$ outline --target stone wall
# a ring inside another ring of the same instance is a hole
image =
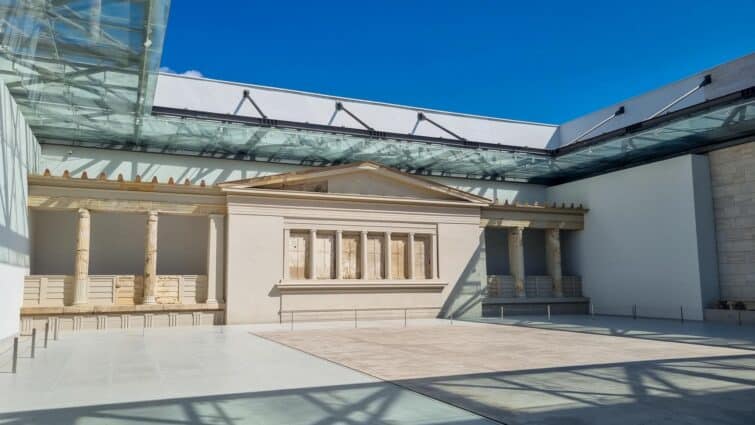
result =
[[[718,256],[719,281],[722,299],[747,300],[755,300],[755,141],[715,151],[709,154],[714,205]]]

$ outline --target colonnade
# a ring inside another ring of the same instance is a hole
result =
[[[210,304],[223,303],[222,295],[218,294],[218,284],[222,285],[223,280],[224,236],[224,216],[220,214],[208,214],[207,268],[207,298],[205,303]],[[74,269],[74,305],[88,305],[88,292],[91,227],[91,215],[89,210],[83,208],[78,210],[76,253]],[[157,211],[148,211],[145,229],[145,254],[143,276],[143,304],[157,304],[156,293],[158,280],[157,269],[158,241],[158,219],[159,215]]]
[[[524,227],[514,227],[508,229],[509,270],[514,281],[515,296],[520,297],[526,297],[525,284],[525,265],[523,239]],[[560,232],[560,228],[549,228],[545,230],[545,240],[546,262],[547,271],[552,280],[553,296],[562,298],[563,294],[561,261]]]

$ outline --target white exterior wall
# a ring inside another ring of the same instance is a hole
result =
[[[703,308],[716,299],[718,292],[712,201],[707,157],[688,155],[548,188],[549,201],[581,201],[589,210],[585,217],[585,229],[565,237],[563,251],[570,251],[570,268],[582,276],[584,294],[591,298],[598,313],[630,315],[634,304],[638,305],[638,314],[644,316],[678,318],[683,305],[686,318],[702,320]]]
[[[471,141],[538,148],[544,148],[554,135],[558,126],[448,112],[362,100],[343,98],[313,93],[170,74],[159,74],[153,105],[166,107],[249,117],[261,117],[248,100],[243,100],[243,91],[248,89],[255,102],[268,117],[274,119],[360,129],[365,128],[343,111],[336,113],[335,104],[338,100],[350,111],[374,129],[387,132],[453,139],[450,135],[426,121],[418,122],[417,114],[420,110],[429,118],[464,138]]]
[[[5,85],[0,82],[0,269],[0,340],[19,331],[19,310],[22,300],[24,276],[28,273],[30,243],[27,208],[27,176],[29,172],[36,172],[39,159],[39,146],[37,142]]]
[[[42,145],[42,170],[47,168],[55,175],[59,176],[67,169],[73,177],[78,177],[86,170],[90,178],[95,178],[100,172],[105,172],[111,180],[122,174],[125,180],[132,180],[138,173],[144,182],[156,177],[164,183],[171,177],[181,182],[187,177],[194,183],[204,179],[207,185],[226,181],[284,173],[308,168],[303,166],[189,156],[150,153],[124,152],[112,150],[71,147],[52,145]],[[426,177],[430,180],[497,201],[541,202],[546,199],[546,187],[541,185],[436,177]]]

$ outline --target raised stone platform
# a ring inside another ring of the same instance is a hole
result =
[[[551,314],[588,314],[590,301],[587,297],[544,297],[534,298],[526,297],[512,298],[507,297],[503,298],[486,298],[482,300],[482,317],[500,317],[502,308],[504,316],[519,315],[528,315],[547,314],[547,309],[550,304]]]
[[[21,308],[21,333],[30,333],[33,328],[42,329],[49,320],[51,332],[68,331],[141,328],[213,325],[223,324],[225,315],[225,304],[154,304],[152,305],[85,305],[81,306],[25,307]]]

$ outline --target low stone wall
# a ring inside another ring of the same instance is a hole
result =
[[[120,329],[133,329],[163,327],[193,326],[216,325],[224,323],[224,305],[216,305],[199,304],[195,305],[168,305],[95,307],[90,305],[87,309],[78,309],[71,307],[30,307],[22,308],[21,315],[21,333],[30,333],[33,328],[44,329],[45,323],[50,322],[50,332],[93,330]]]
[[[143,277],[139,275],[90,275],[88,287],[88,304],[95,305],[141,305],[143,293]],[[70,306],[73,301],[73,276],[55,275],[32,275],[25,278],[23,306]],[[159,275],[156,290],[156,300],[158,304],[195,304],[203,302],[207,299],[207,275]]]
[[[21,332],[29,333],[32,328],[42,329],[48,321],[53,330],[66,331],[189,326],[224,324],[225,304],[206,304],[207,294],[207,277],[203,275],[159,275],[156,289],[156,304],[142,304],[143,292],[143,277],[139,275],[90,275],[88,282],[87,304],[73,306],[73,276],[55,275],[33,275],[25,277],[24,300],[21,310]]]
[[[488,278],[488,292],[487,296],[490,298],[515,298],[516,296],[513,277],[509,275],[490,275]],[[548,298],[553,297],[552,280],[550,276],[534,276],[525,277],[525,293],[528,298]],[[564,297],[582,297],[581,279],[579,276],[562,276],[562,285]]]
[[[704,309],[704,319],[707,321],[731,323],[752,325],[755,324],[755,311],[751,310],[738,310],[716,309]]]

